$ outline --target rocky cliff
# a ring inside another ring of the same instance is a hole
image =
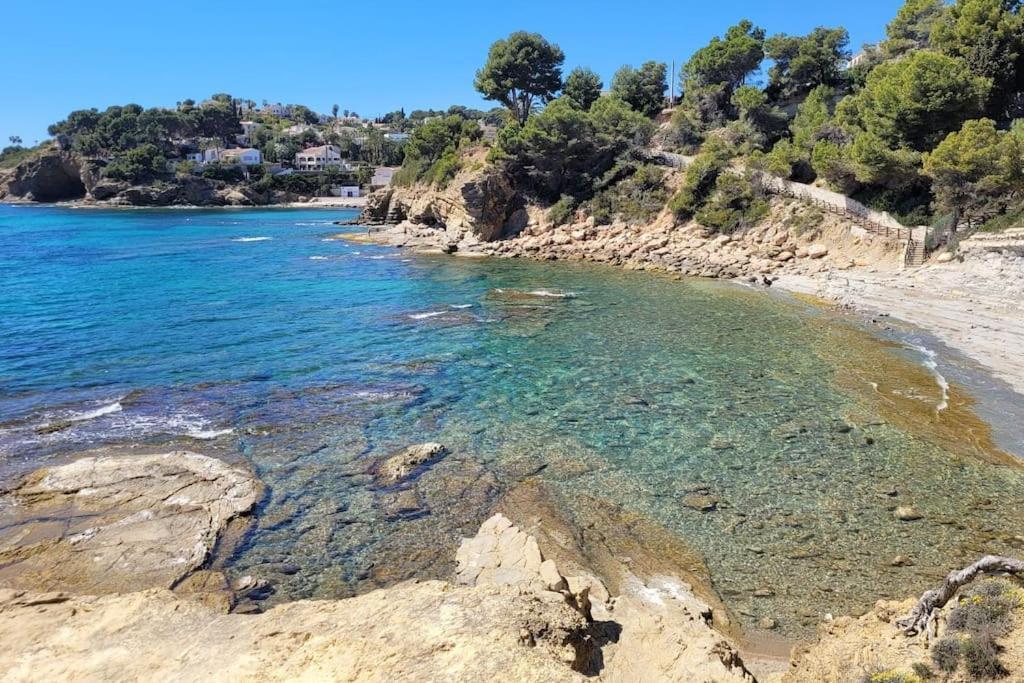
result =
[[[359,221],[371,225],[393,225],[398,224],[423,227],[430,234],[430,244],[446,251],[464,250],[486,242],[491,242],[517,234],[527,224],[527,213],[509,177],[498,169],[489,168],[482,170],[463,170],[443,188],[421,184],[405,187],[390,187],[371,195]]]

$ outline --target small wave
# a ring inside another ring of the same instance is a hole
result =
[[[69,422],[78,422],[90,420],[109,414],[121,412],[124,409],[119,401],[89,411],[73,414],[65,419]]]
[[[229,428],[218,430],[196,430],[186,433],[186,436],[196,439],[205,440],[213,439],[217,437],[233,433],[235,429]]]
[[[258,237],[246,237],[234,238],[230,241],[237,242],[253,242],[268,241],[274,238],[263,236]]]
[[[937,353],[933,350],[918,344],[912,344],[913,348],[921,353],[924,357],[923,363],[932,373],[941,391],[942,398],[936,407],[936,412],[940,412],[948,408],[949,388],[949,384],[947,380],[938,370]]]
[[[449,307],[453,309],[467,309],[473,307],[474,304],[450,304]]]
[[[432,318],[438,316],[444,315],[446,311],[432,311],[426,312],[413,314],[409,314],[408,318],[415,320],[419,320]]]
[[[565,299],[576,298],[577,294],[575,292],[567,291],[554,290],[543,288],[527,291],[515,289],[510,289],[496,288],[492,291],[498,294],[505,294],[513,296],[524,297],[558,298]]]
[[[311,256],[310,255],[309,260],[315,260],[317,261],[328,260],[328,256],[320,256],[314,255],[316,256]]]

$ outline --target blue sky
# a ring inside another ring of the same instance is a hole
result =
[[[819,0],[734,0],[695,2],[526,0],[504,3],[458,0],[369,2],[176,0],[171,2],[57,0],[49,3],[9,0],[4,3],[2,37],[8,67],[0,71],[0,145],[16,133],[29,144],[45,137],[46,127],[74,109],[135,102],[145,106],[171,106],[185,97],[200,100],[217,91],[251,99],[303,104],[327,113],[333,103],[368,117],[399,108],[445,108],[451,104],[487,107],[472,88],[473,73],[483,63],[490,42],[515,30],[539,31],[566,52],[566,69],[583,64],[591,67],[608,82],[619,65],[653,59],[678,63],[738,19],[748,18],[771,32],[804,33],[819,25],[843,25],[850,31],[852,47],[878,40],[901,0],[864,0],[848,3],[824,3]]]

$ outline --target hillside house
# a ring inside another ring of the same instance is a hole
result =
[[[348,165],[343,161],[340,148],[334,145],[323,145],[315,147],[308,148],[296,154],[294,164],[296,169],[304,171],[321,171],[331,167],[339,168],[343,170],[348,170]]]
[[[252,148],[235,148],[231,149],[222,150],[220,156],[220,161],[224,163],[237,163],[245,166],[258,165],[262,162],[262,156],[259,150]]]

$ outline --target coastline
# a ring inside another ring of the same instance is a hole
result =
[[[7,198],[0,202],[0,206],[21,207],[42,207],[76,209],[119,210],[151,210],[155,209],[206,210],[226,209],[230,210],[249,209],[302,209],[361,210],[366,206],[367,196],[350,198],[334,197],[318,197],[306,202],[290,202],[260,205],[234,204],[212,205],[178,204],[161,206],[155,205],[129,205],[79,200],[55,202],[18,201]]]
[[[792,293],[816,297],[862,313],[892,317],[927,331],[944,343],[973,360],[1020,395],[1024,395],[1024,358],[1012,351],[1024,347],[1024,307],[1019,302],[983,289],[956,265],[937,264],[904,271],[883,273],[860,270],[837,272],[831,271],[815,275],[782,274],[773,284]]]
[[[337,235],[340,239],[409,248],[418,253],[445,254],[473,258],[488,256],[542,260],[577,260],[599,262],[626,268],[733,281],[748,286],[768,286],[865,315],[902,321],[929,334],[967,358],[1019,396],[1024,396],[1024,358],[1013,351],[1024,346],[1024,258],[1007,258],[996,252],[968,251],[961,260],[927,263],[920,267],[904,268],[895,256],[900,249],[837,225],[823,225],[819,241],[828,244],[828,257],[819,259],[795,258],[783,263],[773,262],[769,273],[761,270],[767,261],[758,255],[759,242],[777,239],[771,230],[744,242],[702,238],[689,227],[677,232],[684,237],[677,238],[658,224],[617,231],[633,240],[633,248],[623,249],[620,235],[600,241],[589,236],[571,239],[582,234],[579,226],[569,226],[540,236],[527,234],[496,242],[461,244],[453,251],[449,232],[404,224]]]

